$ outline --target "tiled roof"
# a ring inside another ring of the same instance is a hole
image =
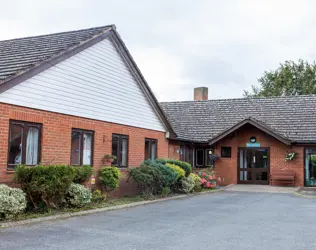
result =
[[[247,98],[218,100],[198,101],[168,102],[160,103],[179,139],[203,142],[210,140],[240,122],[250,117],[270,129],[277,134],[294,142],[316,142],[316,95],[304,95],[306,96],[284,97],[260,98]]]
[[[38,36],[15,39],[0,41],[0,83],[21,73],[57,55],[61,54],[102,33],[113,26],[109,25],[107,26],[99,27],[81,30]]]

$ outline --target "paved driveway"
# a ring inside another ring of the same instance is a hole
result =
[[[213,194],[202,195],[179,200],[175,200],[117,211],[113,211],[86,216],[51,222],[47,222],[30,226],[0,230],[0,249],[48,249],[147,249],[253,249],[296,249],[316,249],[316,201],[293,196],[289,194],[230,192],[226,191]]]

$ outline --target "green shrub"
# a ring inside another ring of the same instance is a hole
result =
[[[161,192],[161,196],[163,197],[167,197],[168,195],[171,191],[169,187],[164,187]]]
[[[163,179],[163,187],[170,187],[176,183],[178,179],[178,174],[174,169],[170,167],[157,162],[158,161],[152,160],[146,160],[140,165],[143,166],[149,166],[153,167],[157,169],[161,172]]]
[[[183,178],[185,177],[185,171],[181,168],[178,166],[173,164],[167,163],[166,166],[172,168],[176,173],[177,171],[177,176],[176,181],[178,181]]]
[[[189,163],[177,160],[169,159],[159,159],[156,161],[162,164],[166,165],[167,163],[176,165],[183,169],[185,172],[185,176],[188,177],[192,171],[192,167]]]
[[[60,206],[64,200],[66,194],[74,178],[74,169],[67,165],[60,165],[44,166],[38,165],[40,166],[33,167],[19,166],[16,168],[14,178],[16,182],[20,184],[23,191],[27,194],[27,198],[30,206],[36,208],[43,203],[45,208],[56,208]]]
[[[202,189],[201,183],[201,179],[197,174],[191,173],[190,175],[193,179],[195,184],[194,187],[194,191],[196,192],[200,192]]]
[[[119,187],[119,183],[121,174],[120,170],[116,167],[105,167],[100,170],[100,178],[99,178],[102,184],[105,186],[106,190],[113,190]]]
[[[188,176],[190,177],[186,177],[182,179],[181,180],[181,187],[180,191],[181,191],[188,194],[188,193],[192,192],[193,189],[195,185],[195,182],[192,176]]]
[[[83,165],[85,166],[73,166],[74,172],[74,178],[73,182],[76,183],[81,184],[89,180],[93,173],[93,169],[92,167],[88,165]]]
[[[77,207],[79,208],[84,206],[90,203],[91,201],[92,196],[91,191],[83,186],[83,185],[72,183],[69,188],[68,192],[66,194],[66,201],[69,206],[73,207]]]
[[[131,169],[129,174],[130,176],[129,177],[133,179],[138,185],[146,196],[148,197],[153,194],[159,193],[163,186],[163,176],[161,172],[156,168],[147,165],[143,165],[140,167]]]
[[[25,193],[20,189],[16,188],[11,188],[6,185],[2,184],[0,184],[0,220],[3,219],[9,219],[22,212],[25,210],[27,204],[26,197]]]
[[[97,189],[92,192],[92,196],[91,200],[94,202],[102,202],[106,200],[106,193],[104,192],[102,192],[98,189]]]

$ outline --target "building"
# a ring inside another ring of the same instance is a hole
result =
[[[123,171],[128,167],[137,167],[147,157],[158,158],[168,158],[168,137],[175,135],[152,92],[116,30],[114,25],[97,28],[10,40],[0,42],[0,183],[12,183],[12,178],[15,166],[19,164],[34,166],[40,163],[45,164],[52,164],[93,165],[96,171],[104,164],[103,159],[105,154],[113,154],[117,156],[117,160],[113,164]],[[123,193],[128,195],[129,189],[120,188]],[[123,180],[121,186],[127,186]]]
[[[299,96],[295,97],[212,100],[208,100],[208,88],[195,88],[194,101],[158,103],[151,90],[113,25],[88,29],[19,39],[0,41],[0,183],[14,184],[12,178],[15,166],[21,164],[32,166],[39,164],[55,164],[92,165],[97,172],[104,163],[103,159],[105,154],[112,154],[118,157],[113,164],[124,172],[128,168],[138,167],[144,159],[171,158],[187,161],[197,168],[203,168],[211,165],[210,155],[218,155],[219,159],[215,163],[215,169],[222,179],[222,185],[237,183],[269,184],[269,174],[275,171],[294,171],[296,175],[296,186],[311,186],[316,185],[316,104],[316,96]],[[123,179],[121,183],[120,194],[131,194],[136,190]],[[296,157],[291,161],[284,161],[288,153],[296,153]]]
[[[211,165],[209,154],[215,154],[220,157],[215,163],[215,169],[222,180],[222,184],[240,183],[245,184],[269,184],[269,173],[284,171],[292,171],[296,173],[296,186],[312,186],[316,185],[316,95],[304,96],[263,98],[247,98],[216,100],[208,100],[207,88],[195,88],[194,101],[160,103],[177,135],[176,139],[171,138],[169,142],[169,155],[189,162],[196,167],[206,167]],[[296,157],[290,161],[286,161],[286,154],[295,153]]]

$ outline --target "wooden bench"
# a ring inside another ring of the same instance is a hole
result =
[[[291,183],[294,188],[295,186],[295,172],[285,171],[283,172],[274,172],[270,174],[270,185],[272,185],[272,182],[275,181],[283,182],[287,183]]]

